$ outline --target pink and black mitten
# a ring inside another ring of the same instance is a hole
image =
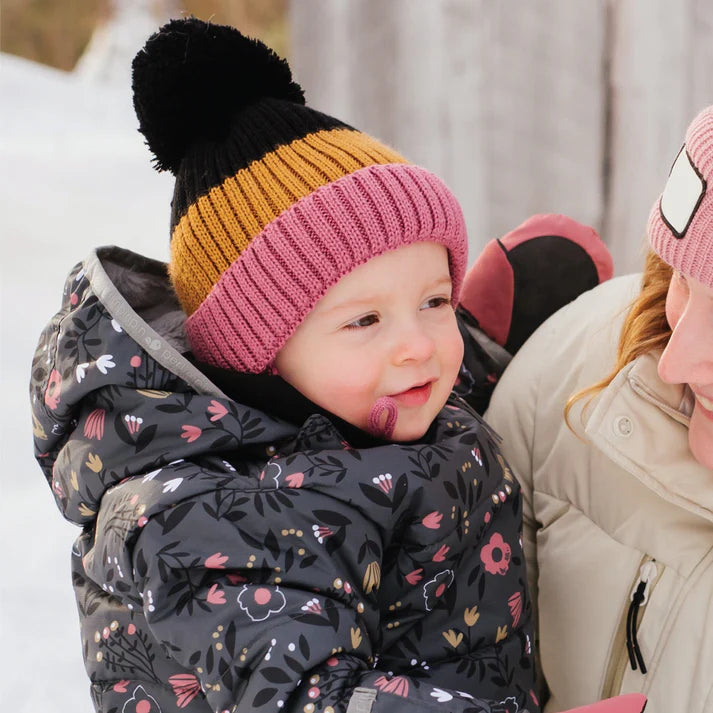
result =
[[[478,327],[512,356],[539,325],[561,307],[613,275],[613,264],[611,255],[595,230],[563,215],[543,214],[533,216],[502,238],[490,241],[467,273],[461,292],[460,305],[475,321]]]

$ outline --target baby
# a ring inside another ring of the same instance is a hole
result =
[[[463,359],[463,342],[454,311],[466,269],[466,234],[459,203],[440,180],[369,136],[307,106],[285,63],[264,46],[229,28],[187,19],[171,22],[150,38],[133,63],[135,107],[158,168],[175,174],[169,280],[162,264],[116,248],[100,248],[70,274],[61,311],[42,334],[32,375],[36,453],[65,516],[84,527],[75,547],[72,570],[95,709],[104,713],[322,711],[537,711],[530,611],[520,539],[520,488],[498,450],[497,439],[467,404],[451,393]]]

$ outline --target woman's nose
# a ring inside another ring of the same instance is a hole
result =
[[[713,384],[713,332],[708,315],[704,315],[689,306],[680,317],[674,327],[667,345],[659,361],[658,374],[663,381],[674,384],[681,383],[706,385]]]

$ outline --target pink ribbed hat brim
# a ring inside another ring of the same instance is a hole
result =
[[[280,349],[328,289],[357,266],[380,254],[421,241],[430,241],[445,245],[448,251],[455,304],[467,265],[467,236],[462,212],[456,198],[439,178],[419,166],[404,164],[370,165],[320,188],[295,203],[264,228],[243,253],[224,273],[197,310],[186,321],[186,331],[196,358],[219,367],[258,374],[270,366]]]

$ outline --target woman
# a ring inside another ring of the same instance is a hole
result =
[[[711,713],[713,706],[713,107],[708,107],[692,123],[661,198],[654,205],[647,230],[652,247],[642,279],[633,275],[604,283],[557,313],[532,336],[508,367],[493,396],[486,420],[503,436],[504,454],[522,482],[525,505],[524,542],[538,625],[546,711],[556,711],[619,693],[642,692],[649,696],[648,712]]]

